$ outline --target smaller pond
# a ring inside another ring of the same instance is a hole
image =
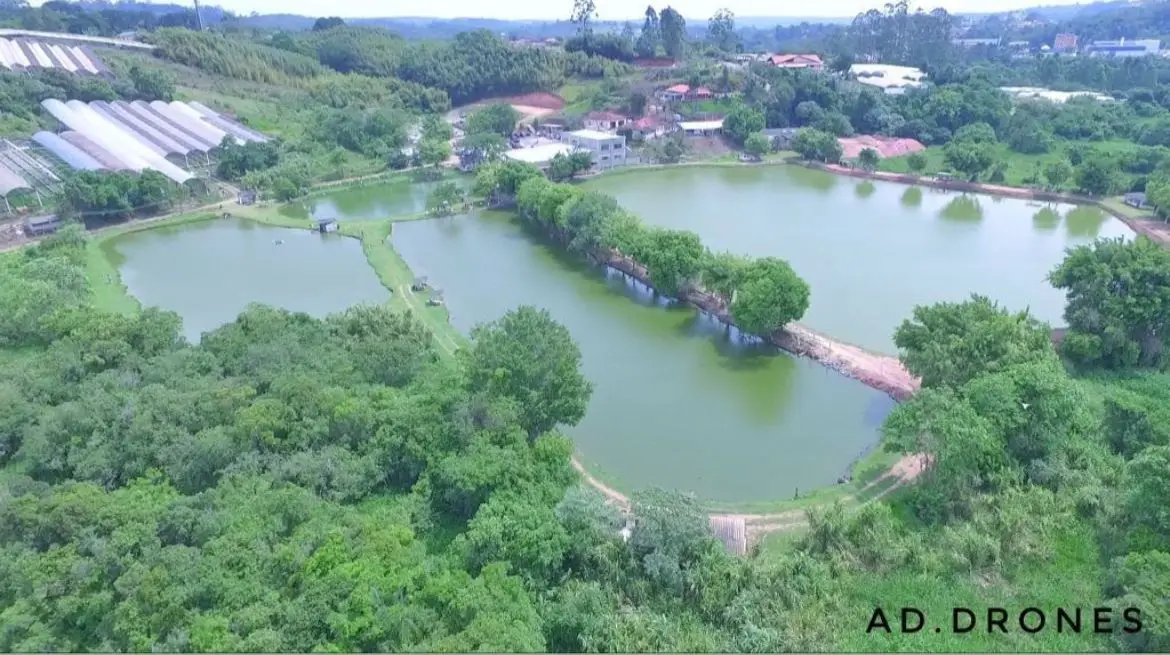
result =
[[[442,182],[451,181],[467,191],[473,184],[475,179],[471,175],[447,176],[442,180],[430,182],[417,182],[408,176],[402,176],[383,183],[349,187],[291,203],[280,208],[281,214],[295,218],[334,218],[350,220],[376,220],[425,212],[428,195]]]
[[[246,220],[217,220],[146,230],[121,236],[106,243],[106,253],[119,269],[121,279],[131,294],[143,304],[173,311],[182,317],[184,336],[196,344],[201,335],[235,319],[250,303],[257,302],[321,317],[360,303],[384,303],[390,296],[366,261],[358,240],[335,235],[265,226]]]

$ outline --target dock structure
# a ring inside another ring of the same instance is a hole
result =
[[[715,537],[720,540],[731,554],[742,556],[747,554],[747,532],[745,518],[719,515],[712,515],[709,519],[710,526]]]

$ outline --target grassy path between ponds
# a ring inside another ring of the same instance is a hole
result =
[[[807,526],[806,509],[839,501],[851,507],[874,501],[899,488],[905,480],[898,473],[899,456],[876,450],[856,464],[852,482],[819,488],[793,499],[731,504],[707,503],[712,517],[743,519],[753,540],[770,533],[804,530]],[[198,211],[149,222],[137,222],[116,226],[91,234],[87,247],[86,278],[92,288],[95,306],[106,310],[129,314],[140,311],[141,306],[125,287],[118,272],[118,255],[111,240],[123,235],[144,230],[165,228],[211,220],[249,220],[271,226],[295,229],[313,229],[316,225],[308,219],[290,217],[271,206],[235,206],[226,210],[233,218],[222,219],[223,212]],[[449,358],[470,342],[450,322],[446,306],[428,306],[426,294],[415,294],[411,289],[415,276],[389,240],[395,222],[425,219],[425,215],[413,214],[387,220],[341,222],[338,234],[360,240],[366,258],[381,282],[392,293],[388,303],[396,310],[412,312],[431,332],[441,352]],[[575,454],[572,463],[584,482],[618,505],[628,507],[629,497],[601,481],[587,469]]]

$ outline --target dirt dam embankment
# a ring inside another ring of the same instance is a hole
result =
[[[842,374],[888,394],[897,401],[904,401],[919,388],[921,382],[907,370],[896,357],[874,353],[860,347],[838,341],[800,324],[793,323],[767,336],[767,340],[787,352],[812,359]],[[716,295],[698,288],[693,287],[682,290],[680,299],[711,315],[724,324],[736,327],[725,302]],[[601,257],[602,262],[652,288],[654,287],[644,266],[619,253],[611,252]]]

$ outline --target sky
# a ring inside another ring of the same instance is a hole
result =
[[[210,4],[217,4],[238,13],[288,13],[312,16],[368,17],[421,16],[443,18],[466,17],[512,19],[565,19],[572,10],[572,0],[433,0],[429,2],[409,0],[205,0]],[[649,3],[658,8],[670,4],[690,21],[704,20],[720,8],[726,7],[739,16],[830,17],[851,17],[863,11],[883,5],[886,0],[669,0],[653,0]],[[1015,10],[1045,4],[1066,4],[1058,0],[1047,3],[1036,0],[935,0],[918,3],[929,9],[941,6],[954,13],[969,12],[983,13]],[[595,0],[600,20],[624,20],[641,17],[647,0]],[[184,4],[190,0],[174,0]]]

